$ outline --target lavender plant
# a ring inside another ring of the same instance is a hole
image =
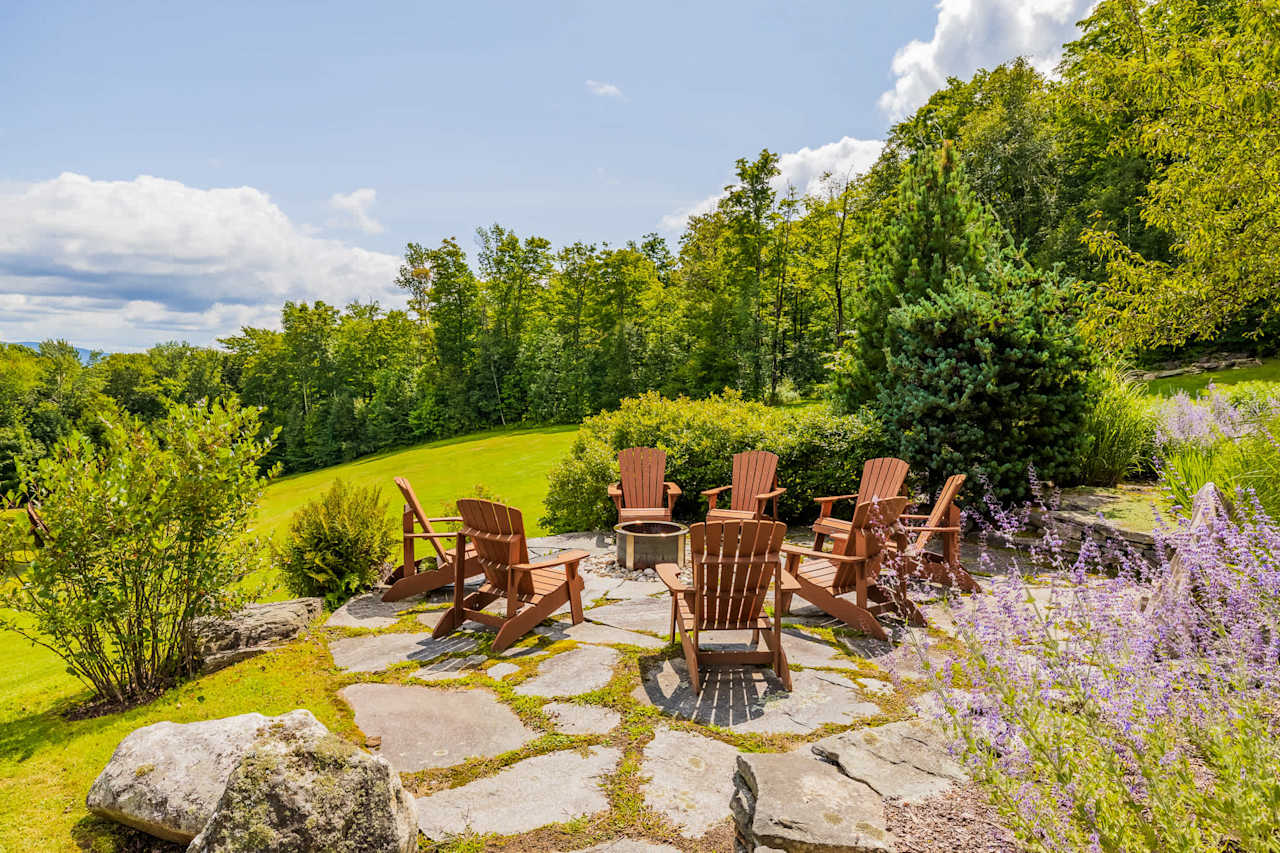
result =
[[[1131,553],[1117,579],[1100,576],[1102,555],[1087,543],[1077,558],[1066,555],[1052,534],[956,614],[964,653],[937,673],[935,687],[961,753],[974,777],[986,787],[1023,846],[1034,851],[1280,851],[1280,740],[1277,725],[1280,691],[1280,527],[1257,505],[1233,518],[1216,500],[1205,505],[1195,526],[1186,521],[1159,534],[1160,563],[1154,574]],[[999,539],[1022,528],[1028,509],[996,508],[988,534]]]

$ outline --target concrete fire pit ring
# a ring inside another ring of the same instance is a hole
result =
[[[682,568],[685,564],[685,546],[688,530],[686,525],[668,521],[627,521],[614,526],[618,566],[630,570],[652,569],[659,563],[675,563]]]

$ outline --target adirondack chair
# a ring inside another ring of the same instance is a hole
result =
[[[464,577],[459,573],[454,584],[454,602],[433,630],[436,638],[445,637],[468,619],[499,629],[491,647],[493,652],[501,652],[562,606],[569,603],[573,625],[584,621],[581,598],[584,582],[578,572],[578,563],[588,555],[587,551],[575,550],[530,562],[521,512],[513,507],[482,499],[460,499],[457,504],[463,525],[458,532],[456,550],[464,549],[468,538],[475,544],[475,562],[484,570],[485,582],[474,592],[464,595]],[[483,608],[499,598],[506,598],[506,615],[486,612]]]
[[[781,622],[763,613],[770,584],[774,585],[775,611],[780,613],[782,595],[795,592],[800,588],[781,568],[780,551],[787,526],[779,522],[763,520],[697,522],[689,530],[692,559],[692,586],[680,580],[678,567],[673,563],[659,564],[655,569],[672,594],[672,642],[678,630],[694,692],[701,693],[700,665],[770,664],[788,691],[792,680],[781,641]],[[713,651],[699,649],[699,636],[706,631],[752,630],[754,644],[763,637],[765,649]]]
[[[958,553],[961,517],[955,499],[966,478],[965,475],[953,475],[947,479],[929,516],[906,514],[901,516],[905,535],[915,534],[915,541],[908,541],[903,550],[907,571],[914,575],[945,586],[953,586],[965,592],[981,592],[980,584],[960,565]],[[927,550],[927,545],[935,535],[941,540],[941,554]]]
[[[706,521],[721,520],[741,520],[762,519],[766,517],[766,506],[771,499],[773,503],[772,520],[778,520],[778,497],[785,493],[786,489],[777,487],[777,475],[778,457],[771,452],[758,450],[738,453],[733,456],[731,485],[705,490],[701,494],[709,499]],[[731,502],[728,508],[717,508],[718,496],[726,490],[731,490]]]
[[[666,453],[660,449],[640,447],[623,449],[618,456],[620,475],[620,481],[609,486],[608,493],[617,508],[619,523],[631,521],[670,521],[676,501],[683,492],[674,482],[664,481],[666,465]]]
[[[822,550],[826,536],[847,536],[852,528],[851,522],[833,516],[834,503],[845,500],[866,501],[896,497],[900,496],[908,470],[908,464],[900,459],[888,457],[870,459],[865,462],[859,484],[859,491],[852,494],[816,498],[820,507],[819,516],[812,526],[815,536],[814,550]]]
[[[860,502],[856,504],[849,534],[834,539],[832,552],[790,545],[781,546],[786,560],[786,572],[792,575],[799,585],[799,594],[806,600],[850,626],[881,640],[888,640],[887,634],[875,617],[880,613],[894,610],[911,625],[922,626],[926,624],[922,614],[907,597],[905,578],[900,577],[892,590],[882,582],[880,571],[888,540],[903,536],[897,528],[898,519],[907,504],[907,498],[896,497],[884,500]],[[788,613],[791,595],[782,600],[780,614]],[[853,601],[839,597],[851,592],[856,593]]]
[[[449,548],[446,540],[456,538],[456,533],[439,531],[434,525],[462,521],[456,517],[428,518],[409,482],[403,477],[396,477],[395,482],[405,501],[402,517],[403,541],[403,563],[402,576],[383,594],[382,601],[393,602],[430,591],[455,582],[454,558],[456,549]],[[415,556],[415,541],[425,538],[435,551],[437,568],[422,570]],[[483,571],[475,560],[474,548],[467,548],[464,558],[464,578],[479,574]]]

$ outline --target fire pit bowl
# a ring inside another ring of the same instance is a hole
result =
[[[688,531],[687,525],[664,521],[632,521],[619,524],[614,527],[616,537],[617,559],[618,565],[629,570],[650,569],[660,563],[669,562],[684,567],[685,541]]]

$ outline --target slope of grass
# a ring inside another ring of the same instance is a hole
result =
[[[322,722],[340,730],[351,725],[349,712],[332,698],[332,664],[318,644],[304,643],[183,685],[144,707],[91,720],[67,721],[61,712],[86,698],[86,692],[51,651],[32,645],[17,635],[0,629],[0,851],[115,850],[114,833],[104,822],[85,817],[84,796],[121,738],[138,727],[163,720],[186,721],[215,718],[253,711],[274,715],[298,707],[310,708]],[[348,464],[284,478],[270,485],[261,503],[255,530],[269,536],[285,530],[290,514],[340,477],[354,484],[379,486],[388,498],[390,516],[384,521],[398,529],[401,503],[392,478],[401,474],[409,478],[428,513],[443,510],[449,500],[472,493],[478,484],[524,510],[529,533],[537,536],[548,471],[573,442],[576,427],[506,430],[443,441],[357,460]],[[268,589],[275,587],[274,578],[265,577]],[[285,597],[277,587],[269,597]]]
[[[1149,394],[1161,396],[1171,396],[1182,390],[1192,396],[1202,391],[1211,383],[1222,386],[1251,381],[1274,382],[1280,388],[1280,358],[1262,359],[1262,366],[1206,372],[1198,374],[1188,374],[1162,379],[1153,380],[1147,383],[1147,390]]]

